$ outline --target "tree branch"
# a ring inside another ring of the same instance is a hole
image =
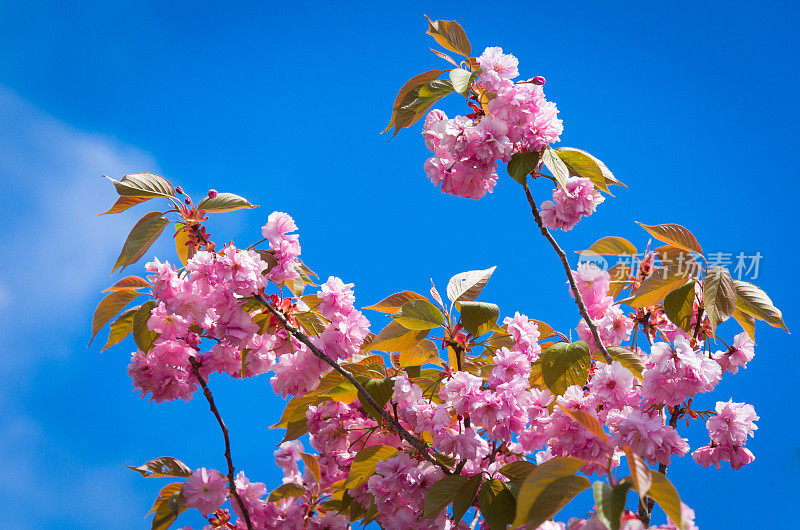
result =
[[[645,527],[648,528],[649,526],[652,510],[656,502],[649,496],[644,504],[641,499],[640,501],[638,513],[638,517]],[[679,405],[673,408],[671,412],[671,416],[668,424],[675,429],[677,426],[677,420],[683,408]],[[658,471],[666,475],[668,466],[660,463],[659,466]]]
[[[216,406],[211,392],[199,371],[200,365],[194,357],[189,358],[194,374],[203,390],[204,395],[209,404],[211,412],[213,413],[222,431],[225,445],[225,451],[224,455],[227,463],[227,474],[229,485],[229,491],[236,501],[246,522],[248,530],[253,530],[253,526],[248,511],[236,489],[235,482],[234,466],[232,462],[229,435],[228,430]]]
[[[523,186],[535,220],[542,234],[553,248],[559,257],[563,266],[573,294],[575,302],[578,307],[580,313],[590,329],[595,340],[596,345],[601,351],[606,362],[611,365],[613,360],[600,338],[597,328],[589,315],[581,295],[578,289],[565,253],[558,244],[543,222],[541,216],[526,181]]]
[[[268,311],[278,319],[286,331],[302,343],[317,357],[329,365],[355,387],[358,392],[381,416],[384,420],[392,426],[399,436],[415,448],[425,459],[439,467],[447,474],[453,474],[448,467],[431,456],[425,443],[410,433],[380,405],[376,401],[356,379],[353,375],[328,356],[312,343],[308,336],[291,324],[283,313],[272,306],[264,296],[260,295],[260,299],[265,304]]]

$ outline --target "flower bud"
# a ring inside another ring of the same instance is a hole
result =
[[[175,189],[176,193],[180,194],[184,194],[182,187],[178,186]]]
[[[536,76],[531,79],[531,83],[538,85],[544,85],[546,81],[544,77],[542,76]]]
[[[212,199],[216,197],[218,194],[217,190],[213,189],[210,189],[208,192],[208,197]]]

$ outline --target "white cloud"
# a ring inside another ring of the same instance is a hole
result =
[[[131,222],[116,216],[96,216],[112,203],[115,196],[102,174],[118,177],[125,173],[157,169],[153,157],[110,138],[75,129],[45,114],[6,89],[0,87],[0,118],[4,131],[0,141],[0,180],[6,200],[0,220],[0,243],[7,254],[0,262],[0,334],[11,338],[36,329],[43,322],[61,326],[74,338],[77,329],[85,330],[91,314],[85,315],[83,306],[97,297],[92,287],[109,277],[110,268]],[[64,348],[56,343],[35,348],[26,356],[0,356],[0,374],[23,363],[34,363],[43,357],[63,355]]]
[[[15,524],[20,528],[52,527],[54,521],[63,521],[66,527],[112,528],[143,514],[133,514],[130,500],[136,496],[131,483],[113,481],[123,464],[113,461],[83,462],[71,450],[74,440],[59,438],[49,431],[46,413],[39,420],[26,409],[27,402],[37,399],[70,399],[68,381],[42,381],[39,369],[46,363],[89,362],[81,352],[91,318],[91,309],[98,299],[97,286],[109,281],[110,267],[131,224],[130,218],[96,215],[114,202],[113,188],[99,175],[119,176],[130,172],[158,170],[150,155],[110,138],[75,129],[45,114],[0,85],[0,198],[0,247],[5,252],[0,264],[0,423],[0,510],[22,516]]]

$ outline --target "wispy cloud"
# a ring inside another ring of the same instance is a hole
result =
[[[86,315],[70,309],[87,300],[92,286],[109,273],[102,265],[112,262],[129,221],[110,216],[99,219],[96,214],[112,200],[100,174],[118,176],[124,173],[155,169],[156,165],[152,157],[141,151],[110,138],[77,130],[43,113],[8,90],[0,87],[0,120],[3,130],[0,140],[0,177],[6,199],[0,219],[0,239],[8,257],[0,261],[0,325],[0,333],[13,335],[43,319],[55,319],[72,330],[74,322],[86,321]],[[33,352],[35,357],[3,356],[0,360],[0,369],[7,373],[8,363],[36,361],[38,355],[59,356],[58,344]],[[12,303],[1,303],[10,298]]]
[[[70,452],[71,441],[50,433],[46,413],[26,411],[28,401],[70,398],[65,388],[58,388],[59,381],[41,380],[40,369],[47,363],[81,362],[92,304],[96,302],[95,286],[109,280],[109,265],[115,257],[131,219],[96,216],[113,198],[100,174],[118,176],[124,173],[157,169],[152,156],[110,138],[75,129],[35,108],[10,91],[0,86],[0,244],[5,253],[0,263],[0,460],[0,510],[21,517],[13,524],[21,528],[58,527],[114,528],[132,517],[130,499],[136,496],[131,483],[110,480],[122,467],[111,454],[87,464]]]

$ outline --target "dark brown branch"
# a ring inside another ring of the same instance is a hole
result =
[[[638,513],[638,517],[645,527],[648,528],[649,526],[652,510],[656,502],[652,498],[648,497],[644,503],[641,499],[640,501]],[[671,427],[676,428],[677,426],[677,420],[683,408],[679,405],[673,408],[672,410],[670,419],[668,423]],[[664,464],[659,464],[658,471],[666,475],[668,466]]]
[[[265,304],[268,311],[277,318],[286,331],[302,343],[317,357],[329,365],[355,387],[358,392],[381,416],[385,421],[391,425],[401,438],[405,440],[419,452],[422,457],[441,468],[447,474],[453,474],[448,467],[431,456],[425,443],[410,433],[380,405],[376,401],[356,379],[353,375],[329,357],[311,342],[308,336],[291,324],[283,313],[271,305],[267,299],[261,296],[261,301]]]
[[[600,338],[597,328],[589,315],[581,295],[578,289],[570,266],[565,252],[558,244],[543,222],[539,211],[527,184],[526,181],[523,186],[535,220],[542,234],[554,249],[561,261],[571,288],[577,306],[581,315],[590,329],[595,340],[596,345],[601,351],[606,362],[611,365],[613,360]]]
[[[229,491],[236,501],[246,522],[248,530],[253,530],[253,526],[248,511],[236,489],[235,482],[235,470],[231,456],[230,443],[228,430],[215,404],[212,394],[205,381],[201,375],[199,369],[200,365],[194,357],[190,357],[189,360],[191,364],[193,372],[203,390],[204,395],[209,404],[211,412],[213,413],[222,431],[225,445],[225,451],[224,455],[227,463],[227,474],[229,485]]]

